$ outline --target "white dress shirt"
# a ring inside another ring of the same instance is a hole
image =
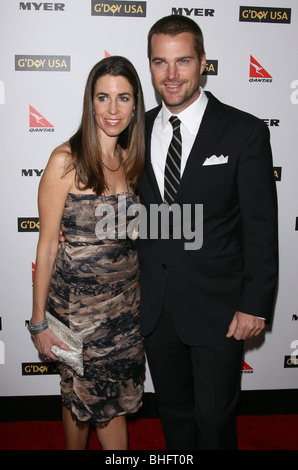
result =
[[[151,146],[151,161],[162,198],[163,200],[164,188],[164,172],[167,154],[168,149],[173,135],[173,129],[169,119],[172,115],[172,114],[162,102],[162,107],[155,120],[152,133]],[[208,99],[203,89],[200,86],[200,94],[198,99],[178,115],[181,122],[180,128],[182,140],[181,177],[182,177],[188,157],[200,126],[202,118],[208,102]]]

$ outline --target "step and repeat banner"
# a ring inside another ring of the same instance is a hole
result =
[[[298,384],[298,131],[298,0],[158,0],[136,1],[68,0],[48,2],[32,2],[13,0],[0,0],[0,76],[1,226],[0,364],[0,396],[59,395],[59,377],[54,363],[43,363],[34,348],[26,326],[31,315],[32,301],[32,284],[39,227],[37,204],[38,185],[51,151],[74,133],[80,122],[85,83],[91,67],[106,55],[124,55],[133,62],[140,76],[144,90],[146,109],[156,106],[157,100],[152,86],[146,53],[148,30],[158,18],[171,14],[185,15],[196,21],[204,31],[207,65],[202,82],[203,87],[222,101],[251,113],[264,120],[270,129],[279,206],[280,276],[273,321],[262,337],[247,342],[243,360],[242,379],[242,390],[294,389]],[[145,391],[154,392],[148,368]]]

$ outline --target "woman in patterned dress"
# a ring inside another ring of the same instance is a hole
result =
[[[33,292],[33,311],[30,323],[35,345],[42,357],[56,360],[50,348],[55,344],[67,350],[67,345],[60,341],[47,326],[44,315],[47,310],[82,336],[84,343],[84,377],[80,377],[69,367],[59,364],[63,410],[63,421],[68,449],[86,449],[90,424],[95,424],[101,447],[106,450],[128,449],[126,415],[138,410],[142,402],[144,358],[142,338],[139,331],[139,268],[135,244],[132,238],[128,236],[126,230],[131,219],[118,216],[124,211],[119,202],[127,207],[138,202],[135,192],[144,162],[144,106],[142,89],[135,67],[124,57],[113,56],[104,59],[94,66],[90,73],[86,84],[81,125],[75,135],[66,143],[55,149],[50,158],[40,183],[38,200],[39,204],[40,231],[37,252]],[[102,204],[110,206],[115,229],[114,236],[100,237],[98,226],[103,220]],[[58,250],[59,232],[62,227],[66,240]]]

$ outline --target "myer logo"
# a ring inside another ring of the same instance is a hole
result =
[[[215,11],[214,9],[194,8],[189,8],[183,7],[185,8],[180,8],[172,7],[172,14],[175,15],[180,14],[178,15],[195,16],[209,16],[214,17]]]
[[[91,0],[91,15],[96,16],[129,16],[146,17],[146,2],[142,1],[105,1]]]
[[[255,22],[270,23],[289,24],[291,21],[291,9],[287,8],[256,7],[244,6],[240,6],[239,19],[240,22]]]
[[[42,10],[47,11],[64,11],[65,5],[64,3],[53,3],[45,2],[47,3],[41,2],[40,3],[34,2],[20,2],[19,7],[20,10],[29,10],[38,11]]]
[[[70,56],[55,56],[41,55],[15,55],[15,70],[18,71],[70,71]]]
[[[279,127],[280,121],[279,119],[269,118],[271,119],[263,119],[263,120],[267,125],[269,127]]]
[[[29,176],[30,177],[36,176],[39,177],[41,176],[44,170],[45,169],[22,169],[21,171],[21,175],[27,177]]]

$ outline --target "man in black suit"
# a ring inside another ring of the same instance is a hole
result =
[[[200,88],[200,76],[204,71],[206,63],[202,33],[198,25],[187,17],[173,15],[160,20],[151,28],[148,38],[148,53],[154,87],[162,98],[162,104],[146,114],[147,144],[147,156],[144,173],[139,186],[141,202],[146,208],[148,228],[154,223],[151,209],[167,201],[167,205],[185,210],[191,206],[193,212],[185,220],[193,234],[202,230],[202,243],[190,244],[184,229],[180,238],[173,235],[174,224],[169,226],[168,240],[161,237],[144,237],[139,241],[141,269],[141,322],[149,365],[168,449],[237,449],[236,415],[235,410],[240,390],[240,375],[244,340],[261,333],[272,312],[278,269],[277,206],[268,128],[262,121],[253,116],[221,103],[211,94]],[[179,116],[180,135],[176,138],[180,176],[175,175],[170,163],[166,164],[167,152],[173,133],[172,127],[168,120],[171,115]],[[200,213],[197,207],[203,207],[203,222],[200,226]],[[164,181],[165,165],[171,169]]]

